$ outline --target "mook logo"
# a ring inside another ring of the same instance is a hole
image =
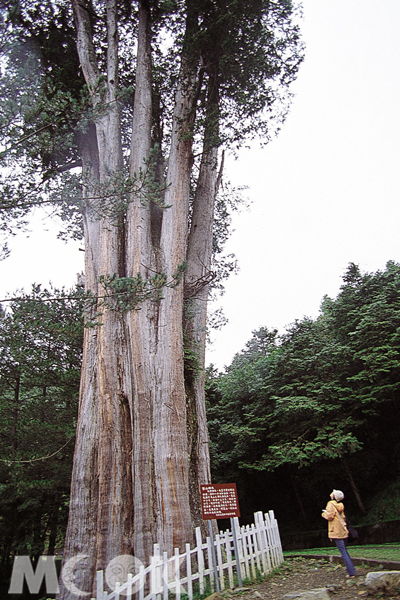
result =
[[[44,581],[47,594],[55,594],[59,593],[58,579],[55,560],[55,556],[40,556],[35,571],[29,556],[15,556],[8,594],[22,594],[25,580],[30,594],[38,594]],[[91,592],[80,589],[88,586],[92,575],[93,560],[88,555],[80,554],[66,561],[61,570],[61,579],[66,589],[72,594],[78,596],[91,596]],[[139,559],[130,555],[120,555],[109,562],[105,571],[105,580],[111,590],[115,591],[117,582],[123,585],[128,579],[128,574],[137,575],[143,564]],[[131,588],[132,593],[138,592],[140,585],[137,580]]]

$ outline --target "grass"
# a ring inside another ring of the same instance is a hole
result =
[[[400,561],[400,543],[389,543],[380,545],[367,545],[359,546],[353,545],[349,546],[350,555],[353,557],[369,559],[393,561]],[[337,547],[330,547],[316,548],[301,550],[283,552],[284,558],[294,558],[300,555],[306,559],[308,554],[311,557],[317,555],[325,556],[334,555],[339,555]],[[292,566],[290,561],[282,564],[264,577],[258,571],[256,580],[243,580],[243,586],[251,586],[257,583],[260,583],[270,577],[282,575],[288,575],[292,570]],[[193,584],[193,596],[194,600],[203,600],[212,593],[209,584],[203,594],[200,594],[198,581]],[[229,583],[226,579],[226,589],[222,594],[224,597],[229,589]],[[181,597],[184,600],[188,600],[188,596],[183,593]],[[235,575],[234,587],[237,587],[238,583]],[[170,594],[169,599],[173,600],[174,595]]]
[[[362,546],[352,545],[348,547],[349,552],[352,557],[359,558],[393,561],[400,561],[400,543],[387,543],[389,544],[375,545],[364,545]],[[321,555],[338,555],[338,550],[334,547],[326,547],[322,548],[317,548],[293,551],[286,551],[283,553],[285,558],[301,554],[303,556],[320,554]]]

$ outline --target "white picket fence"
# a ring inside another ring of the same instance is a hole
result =
[[[167,552],[161,552],[158,544],[154,544],[154,554],[148,567],[141,564],[134,575],[130,572],[125,575],[126,581],[122,584],[116,582],[111,593],[104,590],[104,571],[97,571],[96,588],[96,600],[130,600],[134,598],[138,600],[168,600],[171,593],[178,600],[184,595],[192,600],[194,587],[203,595],[206,589],[216,590],[211,542],[209,536],[203,543],[200,528],[196,528],[196,547],[192,549],[188,543],[182,555],[176,548],[174,555],[168,559]],[[272,510],[264,514],[260,511],[254,514],[255,524],[240,527],[238,519],[233,519],[237,539],[241,578],[250,580],[255,579],[258,573],[264,575],[276,568],[283,562],[282,549],[278,526]],[[220,590],[235,587],[235,571],[238,567],[235,557],[232,531],[227,530],[215,536],[214,544]]]

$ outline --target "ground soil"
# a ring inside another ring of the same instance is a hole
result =
[[[285,594],[318,588],[328,588],[332,600],[358,600],[369,597],[364,584],[366,574],[374,569],[369,567],[361,566],[356,566],[356,577],[346,577],[346,571],[343,565],[331,562],[327,559],[306,559],[297,557],[286,559],[278,571],[267,577],[262,583],[255,584],[242,593],[246,600],[281,600]],[[395,596],[385,596],[385,600],[394,599],[398,600],[400,595]]]

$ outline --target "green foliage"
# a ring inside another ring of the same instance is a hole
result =
[[[184,340],[184,361],[185,377],[185,381],[192,381],[202,370],[202,368],[198,350],[193,350],[187,346],[187,340]]]
[[[68,294],[64,290],[46,289],[34,285],[30,294],[21,294],[18,300],[12,300],[8,312],[2,312],[0,320],[0,416],[2,424],[0,444],[0,568],[4,578],[15,553],[38,556],[48,549],[51,554],[65,529],[66,523],[78,401],[83,331],[83,291],[79,288]]]
[[[400,414],[400,265],[390,261],[384,271],[362,274],[356,265],[350,265],[337,299],[324,298],[318,319],[305,318],[292,324],[282,336],[264,329],[254,333],[245,350],[236,355],[230,367],[222,374],[209,371],[207,387],[208,413],[214,472],[217,479],[225,480],[225,474],[242,479],[245,472],[278,473],[274,481],[288,482],[298,492],[315,495],[315,489],[332,488],[332,478],[337,488],[357,485],[370,497],[375,494],[374,484],[385,487],[399,476],[400,468],[400,448],[397,425]],[[387,503],[377,499],[373,513],[396,515],[395,492],[388,494]],[[327,499],[322,496],[318,512]]]
[[[104,182],[91,181],[89,174],[84,173],[80,184],[92,190],[92,195],[85,198],[85,204],[92,218],[99,219],[106,217],[113,223],[117,224],[124,218],[129,204],[137,197],[143,206],[152,204],[162,209],[170,208],[163,202],[164,193],[167,188],[165,183],[159,184],[156,173],[159,148],[156,144],[151,150],[149,155],[139,172],[129,176],[125,170],[110,173]],[[68,202],[69,190],[63,187],[61,198],[63,202]]]
[[[371,498],[368,503],[368,515],[358,522],[359,525],[378,523],[384,521],[400,520],[400,479],[391,482],[382,489],[376,492]]]
[[[194,138],[193,179],[195,179],[206,136],[208,147],[226,145],[236,149],[256,134],[266,142],[285,117],[289,104],[288,86],[295,77],[303,57],[298,27],[293,24],[294,7],[291,2],[280,0],[276,2],[244,0],[227,4],[219,0],[199,3],[195,0],[186,3],[172,2],[150,3],[153,37],[153,155],[148,158],[156,170],[145,164],[142,172],[130,176],[120,173],[109,173],[109,180],[96,184],[94,197],[89,204],[93,214],[115,218],[123,215],[131,193],[138,194],[145,203],[154,202],[163,208],[163,192],[165,188],[165,167],[171,133],[174,98],[178,77],[179,57],[183,44],[198,66],[198,90],[193,130],[186,133]],[[14,0],[5,4],[2,10],[4,33],[0,71],[0,132],[2,165],[14,178],[13,186],[7,181],[8,191],[0,215],[11,231],[23,226],[31,207],[41,203],[51,203],[67,224],[63,235],[80,236],[82,197],[72,201],[69,192],[70,179],[64,175],[82,167],[81,152],[83,140],[93,126],[109,109],[105,95],[106,84],[105,21],[102,4],[91,10],[91,21],[100,72],[95,90],[88,90],[84,82],[76,49],[76,38],[71,4],[63,0],[38,3],[27,0]],[[123,152],[129,155],[132,112],[135,81],[136,11],[130,3],[123,3],[119,8],[120,50],[119,83],[116,92],[121,116]],[[193,19],[193,33],[184,37],[186,18]],[[30,194],[23,193],[27,176],[35,185]],[[83,185],[88,174],[80,173]],[[43,185],[52,183],[50,192]]]
[[[389,262],[385,273],[352,277],[353,266],[336,301],[324,299],[321,316],[314,321],[307,318],[295,322],[279,340],[279,344],[265,355],[257,346],[257,333],[248,346],[256,348],[255,358],[249,349],[236,356],[228,372],[221,378],[220,387],[225,405],[230,407],[235,415],[235,423],[229,426],[235,445],[241,445],[243,450],[252,438],[252,461],[244,461],[244,466],[260,469],[273,469],[286,463],[300,466],[325,459],[336,458],[359,451],[363,445],[358,432],[370,414],[375,414],[380,402],[391,402],[398,398],[400,367],[400,267]],[[258,449],[253,444],[262,438],[264,449],[260,458],[256,459]]]
[[[116,274],[104,276],[100,276],[99,281],[104,290],[106,295],[100,298],[100,306],[103,305],[114,310],[125,312],[135,309],[146,300],[152,300],[157,301],[162,298],[162,290],[167,284],[167,278],[165,274],[156,274],[148,280],[144,280],[139,273],[135,278],[129,277],[118,277]]]
[[[205,83],[217,72],[220,99],[219,110],[220,129],[219,134],[220,143],[225,142],[234,147],[240,147],[246,139],[258,136],[264,140],[268,140],[275,125],[285,118],[288,102],[286,95],[287,87],[295,76],[302,60],[302,49],[299,37],[299,29],[292,22],[294,9],[292,3],[281,1],[273,3],[263,1],[245,0],[227,3],[220,1],[215,2],[207,1],[201,3],[202,26],[194,43],[199,44],[205,64]],[[210,98],[204,95],[205,103]]]
[[[395,561],[400,562],[400,545],[395,543],[389,543],[391,544],[371,545],[366,545],[360,546],[352,545],[351,550],[351,556],[356,558],[389,561]],[[337,548],[323,547],[325,548],[314,548],[301,550],[301,555],[303,556],[319,554],[324,555],[337,555]],[[284,556],[289,558],[299,553],[295,551],[284,551]],[[368,568],[372,570],[372,566]]]
[[[166,273],[155,273],[150,279],[144,280],[140,273],[135,277],[119,277],[115,274],[112,275],[100,276],[99,282],[105,293],[98,298],[93,298],[93,302],[97,303],[98,308],[105,306],[109,309],[122,312],[122,313],[140,308],[143,303],[148,300],[155,302],[160,301],[163,297],[163,292],[164,288],[175,288],[182,280],[183,275],[186,269],[186,262],[178,265],[176,272],[172,274],[171,280],[169,282]]]
[[[203,370],[200,348],[196,338],[190,337],[184,327],[183,335],[184,347],[184,364],[185,382],[188,384],[192,382]],[[191,297],[184,301],[184,312],[186,328],[190,325],[193,318],[195,317],[199,310],[198,304]]]

